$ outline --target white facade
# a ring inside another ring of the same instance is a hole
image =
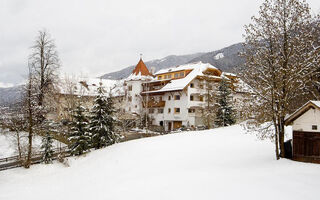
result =
[[[126,82],[126,93],[127,91],[126,98],[126,102],[125,111],[139,114],[143,108],[142,109],[141,98],[142,98],[140,94],[141,94],[142,90],[142,80],[130,80]]]
[[[320,128],[320,110],[315,108],[311,108],[295,120],[293,121],[292,126],[293,130],[296,131],[316,132],[319,132]]]

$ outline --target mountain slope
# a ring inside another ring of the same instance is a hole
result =
[[[269,141],[263,141],[257,140],[254,134],[245,134],[240,125],[203,131],[174,134],[136,140],[113,145],[103,149],[95,151],[79,157],[69,158],[70,167],[64,167],[61,163],[34,165],[28,170],[22,168],[4,171],[0,172],[0,199],[13,200],[22,199],[45,200],[79,199],[112,200],[138,199],[142,200],[175,199],[192,200],[196,199],[207,200],[217,199],[232,200],[236,199],[257,200],[283,199],[298,200],[305,199],[314,200],[319,199],[318,194],[320,174],[318,165],[291,161],[286,159],[276,160],[274,154],[274,144]]]
[[[194,54],[177,56],[175,55],[167,56],[167,57],[146,62],[145,63],[149,69],[154,66],[156,71],[162,69],[193,62],[197,62],[200,61],[204,63],[209,63],[216,67],[217,67],[223,71],[231,72],[235,69],[244,65],[244,58],[240,58],[239,54],[242,49],[242,43],[238,43],[228,47],[215,51],[204,53],[198,53]],[[101,78],[108,79],[122,79],[128,77],[131,73],[135,66],[136,65],[131,66],[123,69],[119,71],[114,72],[103,75]]]
[[[150,71],[151,67],[155,67],[156,72],[157,71],[161,69],[178,65],[184,64],[191,60],[204,54],[205,53],[194,53],[196,54],[184,55],[180,56],[172,55],[166,57],[162,59],[158,59],[146,62],[145,63],[149,69]],[[135,65],[133,65],[118,71],[114,72],[103,75],[101,78],[108,79],[122,79],[128,77],[134,69]]]
[[[216,67],[217,67],[223,71],[230,72],[231,72],[238,68],[243,66],[245,62],[245,59],[239,56],[239,54],[242,50],[243,45],[242,43],[238,43],[228,47],[215,51],[204,54],[189,61],[191,62],[195,62],[200,61],[204,63],[209,63]]]
[[[23,88],[23,86],[19,85],[21,86],[17,86],[6,88],[0,88],[0,106],[8,106],[17,103],[21,98],[21,92]]]

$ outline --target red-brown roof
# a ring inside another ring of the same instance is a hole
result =
[[[144,76],[152,76],[152,75],[149,71],[145,64],[142,60],[143,59],[140,59],[134,70],[133,69],[132,74],[138,75],[141,71],[141,75]]]

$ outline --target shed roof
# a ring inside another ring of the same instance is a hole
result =
[[[309,101],[299,108],[294,112],[291,114],[285,117],[285,125],[290,125],[291,123],[302,115],[310,109],[312,108],[315,109],[319,109],[320,111],[320,101],[311,101],[311,100]]]

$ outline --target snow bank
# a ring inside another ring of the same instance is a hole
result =
[[[17,199],[45,199],[49,200],[66,199],[90,199],[101,200],[110,199],[114,200],[121,199],[160,200],[167,199],[200,200],[225,199],[267,200],[274,199],[318,199],[318,192],[320,176],[320,165],[295,162],[284,159],[279,161],[275,160],[273,143],[266,141],[258,141],[254,135],[246,134],[239,125],[232,127],[203,131],[180,133],[136,140],[118,144],[104,149],[92,152],[85,156],[70,159],[70,167],[66,168],[57,163],[52,165],[34,165],[28,170],[22,168],[4,171],[0,173],[0,199],[12,200]]]

